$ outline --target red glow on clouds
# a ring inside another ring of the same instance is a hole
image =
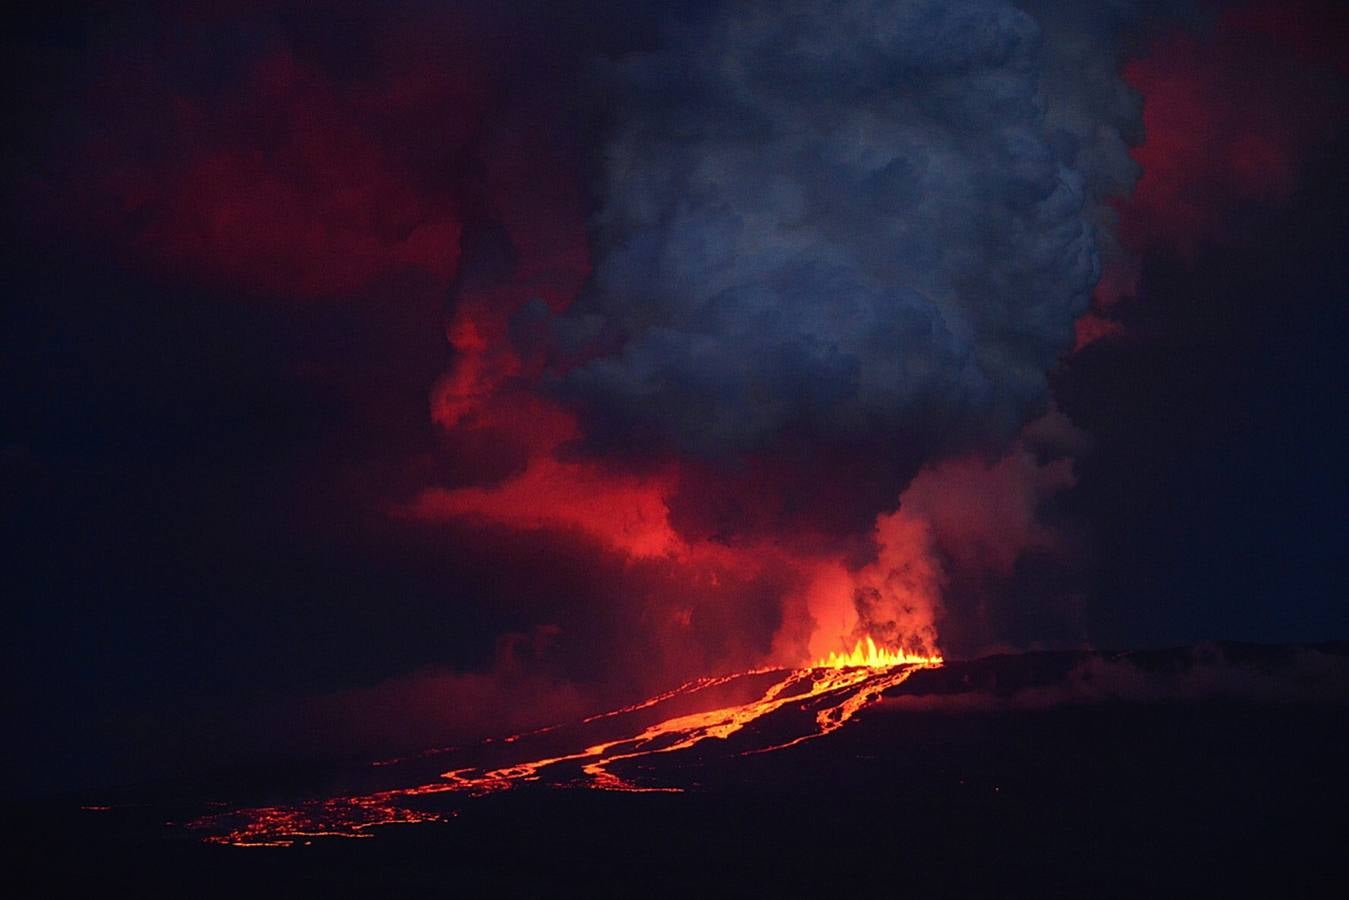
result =
[[[521,453],[519,468],[493,482],[429,485],[397,511],[423,522],[483,522],[509,530],[577,535],[641,575],[644,638],[668,672],[691,676],[767,663],[796,664],[847,648],[868,615],[887,639],[918,651],[936,651],[944,615],[943,592],[956,569],[968,580],[1010,579],[1024,554],[1058,552],[1062,538],[1042,521],[1042,504],[1074,484],[1072,449],[1046,462],[1032,448],[1031,431],[1072,430],[1054,416],[1028,427],[1027,436],[999,459],[959,458],[926,468],[889,504],[873,490],[873,529],[851,543],[839,535],[864,531],[844,522],[857,505],[852,495],[830,495],[868,485],[864,468],[854,472],[846,459],[814,479],[770,459],[749,459],[730,475],[683,458],[652,460],[636,471],[579,453],[582,434],[575,416],[531,392],[538,362],[520,358],[508,335],[512,315],[536,296],[555,310],[564,309],[589,275],[582,200],[575,175],[539,167],[540,153],[516,149],[487,156],[494,216],[504,225],[516,255],[508,278],[460,290],[446,333],[455,357],[432,396],[432,416],[448,437],[482,434]],[[1145,95],[1146,142],[1134,154],[1145,170],[1134,197],[1119,202],[1124,244],[1138,254],[1161,242],[1185,251],[1226,231],[1226,211],[1236,202],[1285,199],[1296,186],[1298,163],[1314,134],[1294,97],[1296,79],[1259,79],[1250,59],[1277,60],[1288,48],[1225,17],[1212,36],[1171,35],[1126,68],[1126,78]],[[1137,291],[1137,271],[1125,261],[1107,269],[1092,312],[1078,322],[1078,347],[1123,331],[1108,313],[1117,300]],[[752,596],[767,584],[776,594],[780,614],[767,643],[755,645]],[[745,635],[707,650],[709,622]],[[964,633],[987,640],[997,627],[963,622]],[[522,142],[528,127],[502,129]]]
[[[1120,239],[1127,250],[1140,255],[1155,247],[1190,256],[1200,243],[1239,237],[1232,213],[1239,205],[1285,203],[1297,188],[1303,159],[1331,132],[1333,109],[1327,75],[1333,65],[1345,72],[1346,22],[1333,3],[1306,0],[1286,3],[1253,2],[1224,12],[1208,32],[1177,30],[1164,35],[1124,67],[1124,79],[1144,97],[1145,141],[1131,152],[1143,171],[1131,196],[1119,199]],[[1138,273],[1132,262],[1117,260],[1107,267],[1089,310],[1077,323],[1074,351],[1099,340],[1124,333],[1124,327],[1109,314],[1120,298],[1136,293]]]
[[[1089,310],[1074,322],[1075,333],[1074,352],[1090,344],[1107,337],[1123,334],[1125,330],[1121,323],[1107,318],[1093,311]]]
[[[1173,34],[1157,42],[1145,56],[1125,66],[1125,79],[1143,95],[1146,140],[1133,154],[1144,170],[1133,195],[1122,207],[1122,227],[1125,243],[1136,250],[1162,242],[1190,253],[1198,241],[1226,236],[1230,232],[1229,212],[1236,203],[1285,201],[1297,186],[1298,168],[1309,147],[1328,131],[1330,110],[1324,78],[1301,57],[1309,44],[1301,38],[1318,12],[1314,4],[1255,4],[1223,14],[1211,35]]]
[[[310,297],[361,290],[382,275],[411,266],[447,282],[456,265],[459,225],[446,198],[427,198],[395,170],[369,125],[373,106],[397,97],[398,84],[382,85],[375,96],[340,97],[329,84],[285,53],[260,62],[245,85],[235,107],[209,117],[187,102],[179,103],[177,132],[190,145],[218,128],[249,137],[241,147],[202,147],[169,172],[159,186],[145,189],[155,217],[139,238],[149,252],[163,256],[167,262],[238,283],[253,290],[285,296]]]
[[[530,459],[523,473],[501,484],[487,487],[472,486],[452,489],[432,488],[423,492],[408,510],[416,517],[431,519],[460,516],[479,516],[501,524],[527,529],[577,529],[606,545],[634,557],[657,557],[676,552],[683,544],[669,525],[666,498],[671,480],[668,476],[647,477],[609,473],[596,464],[561,461],[549,455],[537,455]]]
[[[1044,499],[1074,486],[1073,459],[1066,457],[1040,464],[1025,445],[1017,445],[1002,458],[991,463],[975,458],[951,460],[924,471],[912,483],[901,498],[901,511],[924,520],[939,539],[946,555],[966,571],[984,570],[1000,576],[1010,575],[1017,561],[1027,549],[1054,547],[1058,537],[1042,524],[1038,512]]]
[[[295,299],[357,294],[388,276],[414,270],[446,288],[457,267],[461,222],[455,190],[439,170],[471,139],[482,100],[473,94],[469,73],[438,61],[397,58],[361,79],[335,77],[283,47],[252,60],[225,86],[193,92],[170,86],[159,69],[183,64],[168,50],[166,59],[134,65],[117,60],[91,100],[102,119],[98,136],[87,143],[90,196],[74,202],[93,205],[90,215],[147,268],[254,295]]]

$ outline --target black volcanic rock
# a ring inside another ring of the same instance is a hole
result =
[[[615,765],[614,771],[684,787],[684,793],[626,793],[533,786],[447,803],[456,813],[432,824],[384,827],[368,840],[320,840],[281,850],[208,846],[179,826],[203,806],[184,793],[104,810],[81,810],[75,798],[54,799],[18,811],[21,857],[14,896],[169,894],[266,896],[432,894],[455,896],[814,896],[836,892],[959,897],[1339,896],[1349,870],[1341,844],[1349,783],[1342,757],[1349,735],[1349,655],[1342,644],[1293,647],[1226,644],[1130,653],[1036,653],[960,662],[920,671],[838,731],[783,751],[743,754],[795,729],[806,713],[794,707],[723,740]]]

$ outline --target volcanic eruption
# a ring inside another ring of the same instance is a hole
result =
[[[599,734],[610,728],[625,728],[647,710],[658,712],[691,700],[700,701],[715,688],[749,686],[758,694],[749,701],[674,716],[642,727],[635,733],[600,740],[575,751],[534,759],[515,759],[536,738],[557,728],[504,738],[513,761],[489,768],[467,767],[444,771],[438,781],[289,806],[246,809],[201,817],[190,823],[208,842],[244,846],[287,846],[317,837],[370,837],[375,826],[436,821],[447,813],[429,810],[424,798],[448,794],[478,796],[522,785],[540,784],[560,788],[580,787],[623,792],[680,792],[686,788],[660,782],[659,777],[643,773],[643,762],[654,756],[691,750],[711,739],[725,740],[747,728],[755,733],[748,746],[735,752],[744,755],[786,750],[844,727],[859,711],[905,681],[919,668],[941,666],[941,656],[921,657],[880,648],[868,637],[849,652],[831,654],[814,665],[795,669],[763,669],[727,676],[698,679],[641,703],[584,719],[579,734]],[[634,774],[616,774],[614,766]]]
[[[420,522],[474,521],[509,530],[574,532],[622,560],[624,580],[648,571],[663,584],[645,592],[639,626],[619,634],[674,662],[646,676],[657,684],[682,670],[694,679],[650,701],[581,723],[602,733],[560,753],[445,771],[440,780],[288,811],[258,810],[217,840],[266,843],[312,832],[362,834],[371,823],[405,820],[402,800],[434,793],[487,793],[530,781],[628,791],[675,789],[640,772],[653,757],[702,751],[706,742],[752,731],[751,751],[784,750],[834,732],[918,669],[942,664],[937,635],[950,567],[1010,566],[940,547],[960,516],[946,515],[944,479],[960,478],[964,463],[1029,482],[1022,508],[991,513],[1033,519],[1040,493],[1072,481],[1042,476],[1042,464],[996,466],[1032,452],[1064,458],[1026,425],[1053,421],[1045,372],[1074,344],[1074,329],[1112,249],[1110,197],[1127,191],[1137,173],[1125,145],[1139,109],[1113,68],[1074,66],[1083,53],[1114,59],[1114,23],[1076,16],[1042,27],[1033,2],[720,2],[666,28],[656,47],[601,62],[594,77],[606,121],[584,279],[541,244],[533,226],[500,219],[486,200],[464,227],[447,333],[456,358],[434,393],[434,417],[451,442],[493,440],[521,455],[514,467],[478,482],[427,486],[396,513]],[[749,697],[609,732],[635,715],[752,684]],[[1011,560],[1040,533],[1026,525],[1022,538],[999,538]]]
[[[422,893],[618,895],[911,890],[926,895],[1212,895],[1211,870],[1268,864],[1280,889],[1344,856],[1316,818],[1342,805],[1346,647],[1322,640],[1343,624],[1341,447],[1343,273],[1345,70],[1322,0],[1078,0],[606,0],[335,3],[138,4],[71,17],[66,4],[34,11],[8,57],[23,70],[9,225],[15,314],[5,317],[3,466],[16,504],[6,593],[28,599],[12,633],[22,697],[17,764],[35,896],[68,879],[144,891],[147,871],[182,888],[224,872],[243,882]],[[1191,883],[1161,883],[1167,859],[1190,866]],[[1267,648],[1218,638],[1301,641]]]

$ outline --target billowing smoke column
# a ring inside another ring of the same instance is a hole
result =
[[[1129,149],[1141,139],[1141,99],[1120,79],[1121,62],[1154,18],[1142,3],[987,0],[713,3],[674,11],[646,48],[595,55],[592,86],[602,108],[580,143],[594,175],[586,196],[553,206],[492,200],[483,207],[494,229],[466,229],[449,333],[457,360],[435,391],[434,414],[453,447],[491,446],[502,464],[495,475],[426,488],[402,509],[419,520],[484,520],[509,531],[579,536],[616,571],[597,590],[633,601],[599,601],[590,646],[617,638],[642,645],[633,665],[691,677],[747,658],[799,663],[868,636],[919,655],[934,650],[973,653],[1010,640],[1082,641],[1067,544],[1041,514],[1050,499],[1076,482],[1071,462],[1083,439],[1050,402],[1047,374],[1082,336],[1076,329],[1104,272],[1126,283],[1129,263],[1114,237],[1115,207],[1139,176]],[[1020,594],[1055,599],[1011,616],[1003,590],[1032,555],[1056,586]],[[549,196],[556,178],[522,178],[527,193]]]
[[[597,219],[595,284],[569,311],[570,325],[616,332],[623,349],[570,371],[565,384],[590,412],[591,431],[627,445],[660,438],[685,451],[718,456],[765,450],[789,434],[825,444],[896,447],[905,461],[926,460],[935,452],[1002,444],[1046,404],[1045,372],[1072,342],[1072,327],[1099,275],[1093,200],[1075,163],[1075,135],[1047,123],[1041,82],[1046,54],[1042,31],[1030,15],[1008,2],[911,2],[731,3],[705,21],[679,32],[668,49],[621,62],[613,73],[620,95],[615,132],[607,145],[603,205]]]
[[[1136,174],[1125,144],[1141,106],[1118,77],[1113,43],[1122,8],[1092,4],[1045,30],[1027,7],[996,0],[827,1],[726,3],[670,32],[661,50],[623,58],[604,73],[616,97],[593,233],[594,272],[590,285],[551,328],[561,396],[581,410],[588,447],[605,455],[676,454],[723,475],[724,488],[758,466],[770,468],[782,493],[807,497],[795,519],[873,532],[879,555],[852,590],[860,628],[894,643],[928,642],[932,605],[942,579],[926,524],[900,512],[876,522],[923,466],[957,456],[1002,454],[1025,424],[1048,409],[1046,373],[1073,342],[1074,328],[1113,249],[1106,196],[1128,190]],[[687,476],[670,504],[675,513],[717,492]],[[764,527],[732,516],[717,539]],[[835,488],[819,503],[821,481],[852,484]],[[892,536],[908,534],[902,554]]]

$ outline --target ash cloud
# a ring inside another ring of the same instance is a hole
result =
[[[718,460],[771,451],[782,444],[878,450],[877,465],[897,468],[899,488],[924,459],[1005,444],[1047,403],[1046,371],[1073,343],[1073,327],[1100,275],[1103,234],[1112,222],[1103,197],[1127,190],[1137,175],[1125,145],[1137,136],[1139,103],[1116,74],[1113,27],[1128,8],[1110,4],[1109,24],[1092,33],[1085,15],[1046,31],[1035,18],[1045,4],[842,1],[827,3],[726,3],[671,32],[662,50],[626,57],[605,72],[616,98],[593,234],[593,282],[554,328],[556,335],[604,335],[622,348],[567,370],[560,389],[586,413],[587,436],[600,449],[665,448]]]

